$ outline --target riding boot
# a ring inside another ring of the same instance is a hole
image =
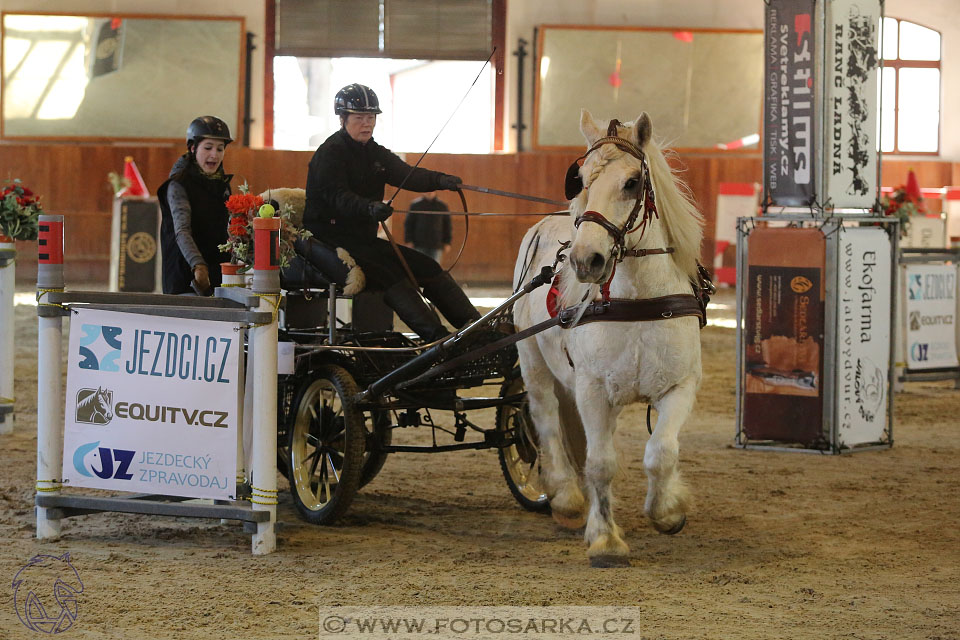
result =
[[[424,295],[431,301],[445,318],[455,327],[459,329],[471,322],[480,318],[480,314],[454,279],[446,272],[442,272],[437,276],[422,281]]]
[[[435,312],[426,304],[412,285],[405,279],[387,288],[384,299],[404,323],[426,341],[432,342],[450,334],[443,326]]]

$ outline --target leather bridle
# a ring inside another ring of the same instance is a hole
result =
[[[649,165],[643,151],[630,141],[617,135],[617,126],[622,124],[614,118],[608,125],[607,135],[599,139],[574,164],[579,167],[588,156],[605,144],[612,144],[641,161],[643,169],[643,185],[637,196],[635,203],[625,223],[619,227],[609,221],[598,211],[587,210],[573,220],[576,229],[584,222],[591,222],[602,226],[615,241],[610,255],[619,263],[626,257],[640,257],[653,254],[673,253],[674,248],[648,249],[626,249],[626,235],[639,231],[641,239],[650,218],[659,218]],[[638,224],[641,209],[644,214]]]

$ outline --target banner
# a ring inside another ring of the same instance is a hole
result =
[[[825,126],[825,205],[837,208],[871,208],[878,198],[877,169],[878,156],[877,147],[878,82],[880,3],[876,0],[833,0],[826,4],[826,46],[824,118]]]
[[[65,413],[63,475],[65,485],[198,498],[234,499],[236,494],[237,414],[240,372],[238,355],[243,346],[234,323],[193,320],[79,308],[71,317]]]
[[[157,280],[158,271],[157,263],[160,258],[158,249],[159,243],[160,209],[155,198],[141,199],[125,198],[119,201],[120,211],[117,286],[118,290],[124,292],[151,292],[161,289]]]
[[[888,422],[888,375],[891,365],[890,341],[891,283],[891,245],[887,233],[881,228],[852,228],[845,228],[839,240],[838,273],[837,356],[837,419],[839,444],[848,446],[883,441]]]
[[[813,28],[814,0],[771,0],[766,7],[765,34],[764,138],[764,176],[765,192],[774,204],[786,206],[809,206],[815,200],[815,155],[817,151],[814,144],[816,87],[819,79],[814,77],[814,32]]]
[[[748,242],[747,272],[742,285],[748,289],[744,314],[744,367],[743,378],[744,402],[743,425],[747,437],[754,440],[768,439],[812,445],[823,436],[824,271],[825,237],[818,229],[759,229],[750,234]]]
[[[908,370],[918,370],[958,367],[956,334],[957,324],[957,265],[905,265],[906,285],[905,307],[906,317],[906,365]]]

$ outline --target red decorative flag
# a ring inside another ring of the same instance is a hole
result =
[[[134,161],[132,156],[125,157],[124,176],[129,182],[129,186],[126,187],[117,194],[118,197],[127,196],[149,196],[149,193],[142,177]]]
[[[673,31],[673,37],[679,41],[689,43],[693,42],[694,37],[693,32],[689,31]]]
[[[921,191],[915,173],[911,167],[908,172],[906,187],[906,193],[914,203],[918,202],[922,197]]]

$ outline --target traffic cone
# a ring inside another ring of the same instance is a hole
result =
[[[132,156],[125,156],[124,177],[130,184],[120,191],[116,197],[137,196],[145,197],[149,196],[149,192]]]

